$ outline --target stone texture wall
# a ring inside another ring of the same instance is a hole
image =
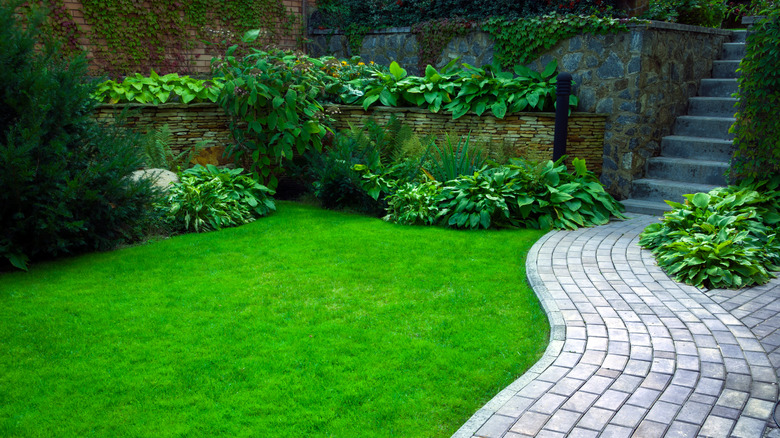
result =
[[[371,61],[383,65],[389,65],[392,61],[396,61],[413,76],[422,74],[417,67],[419,46],[415,35],[411,34],[409,27],[378,29],[365,36],[361,50],[359,54],[364,61]],[[493,63],[493,41],[489,34],[479,31],[465,36],[453,38],[443,51],[438,67],[442,67],[451,60],[460,57],[460,61],[473,65],[480,66]],[[307,54],[317,57],[328,55],[344,58],[348,58],[352,56],[347,39],[342,31],[318,30],[310,30],[309,41],[307,48]]]
[[[233,138],[229,128],[229,119],[222,109],[215,104],[207,103],[188,104],[172,103],[174,104],[150,105],[133,104],[127,105],[100,105],[95,114],[95,118],[99,121],[107,123],[113,123],[116,117],[128,109],[126,114],[128,126],[141,132],[147,132],[151,128],[158,129],[167,123],[172,133],[169,145],[174,150],[180,152],[185,148],[194,147],[199,141],[209,141],[209,146],[199,154],[195,161],[201,164],[225,164],[226,160],[222,157],[225,145],[233,142]]]
[[[393,108],[377,107],[364,111],[360,106],[339,106],[335,117],[335,129],[347,129],[351,126],[362,127],[370,116],[380,123],[386,123],[393,115],[412,127],[415,132],[421,135],[435,134],[441,138],[446,134],[462,136],[470,134],[472,142],[478,144],[494,155],[504,155],[510,157],[524,157],[539,160],[551,159],[554,133],[554,113],[522,113],[508,114],[503,120],[487,115],[467,114],[454,121],[449,113],[433,114],[426,110],[415,108]],[[217,105],[208,103],[186,105],[182,104],[146,105],[101,105],[95,116],[99,121],[110,122],[127,106],[131,110],[127,119],[130,126],[142,132],[168,124],[173,134],[170,144],[173,149],[179,151],[202,140],[210,141],[212,145],[195,160],[200,163],[225,164],[221,156],[225,145],[233,141],[229,128],[229,119]],[[570,157],[585,158],[588,168],[597,174],[601,174],[601,157],[604,140],[605,115],[577,113],[570,120],[568,132],[568,153]]]
[[[471,143],[481,145],[490,156],[523,157],[535,160],[548,160],[552,158],[555,117],[554,113],[516,113],[506,115],[504,119],[498,119],[491,115],[478,116],[470,112],[454,121],[450,113],[432,113],[427,110],[416,108],[399,108],[375,107],[365,111],[360,106],[340,106],[335,125],[336,129],[347,129],[351,126],[362,127],[370,116],[379,123],[386,123],[392,115],[411,126],[415,133],[422,135],[433,134],[442,139],[445,134],[460,136],[470,135]],[[568,136],[568,163],[571,164],[571,158],[581,158],[585,159],[589,169],[599,175],[601,171],[601,160],[604,138],[605,115],[580,113],[573,114],[569,121]]]
[[[576,83],[573,91],[580,99],[578,111],[595,112],[608,114],[604,148],[604,167],[601,179],[610,193],[621,199],[629,197],[632,180],[644,176],[647,159],[660,153],[661,137],[671,134],[675,118],[686,113],[689,97],[696,96],[700,79],[710,77],[714,60],[718,58],[722,43],[730,40],[731,33],[727,31],[667,23],[654,22],[650,25],[633,25],[628,32],[611,35],[581,35],[561,42],[531,65],[538,70],[553,58],[558,60],[560,70],[571,72]]]
[[[607,114],[602,179],[609,192],[621,200],[629,196],[632,181],[643,176],[648,158],[659,154],[661,137],[670,134],[676,117],[685,114],[689,97],[696,95],[700,78],[711,77],[712,61],[717,59],[722,43],[730,40],[730,31],[659,22],[643,25],[632,25],[628,32],[606,35],[581,35],[562,41],[530,65],[539,71],[552,59],[558,60],[559,70],[571,72],[576,83],[573,92],[581,99],[577,111]],[[395,60],[411,71],[417,60],[417,45],[412,36],[404,36],[397,28],[392,37],[381,38],[370,33],[364,41],[362,52],[375,57],[369,58],[380,64]],[[478,66],[491,63],[493,56],[491,36],[482,32],[475,32],[467,36],[453,39],[444,50],[440,66],[459,55],[463,61]],[[367,51],[366,44],[371,44],[371,49]],[[311,52],[318,55],[328,52]]]

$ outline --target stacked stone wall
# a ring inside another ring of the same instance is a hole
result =
[[[419,136],[435,135],[442,141],[447,134],[459,137],[469,135],[472,144],[477,144],[493,157],[522,157],[538,160],[551,159],[555,120],[553,113],[521,113],[509,114],[502,120],[489,115],[466,114],[454,121],[449,113],[436,114],[417,108],[397,108],[375,107],[366,111],[356,106],[339,106],[335,112],[334,130],[363,127],[369,118],[373,118],[377,123],[384,124],[393,116],[410,126]],[[203,103],[199,104],[127,105],[101,105],[94,116],[100,121],[111,123],[127,108],[127,125],[141,132],[167,124],[173,133],[169,143],[173,150],[180,151],[204,140],[209,142],[209,148],[196,160],[201,163],[223,164],[225,160],[221,156],[225,146],[233,142],[228,116],[215,104]],[[605,115],[576,113],[569,119],[567,155],[571,158],[585,158],[589,170],[601,174],[601,157],[604,140]]]

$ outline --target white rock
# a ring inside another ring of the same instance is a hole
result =
[[[164,169],[155,168],[151,169],[145,169],[136,171],[131,174],[130,177],[134,182],[144,177],[152,179],[155,186],[159,187],[166,192],[172,183],[178,183],[179,179],[177,174],[171,171]]]

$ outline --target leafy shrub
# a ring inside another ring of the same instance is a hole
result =
[[[170,128],[166,123],[159,128],[150,130],[140,138],[140,143],[142,154],[143,165],[148,168],[158,168],[165,169],[177,172],[189,166],[192,161],[197,155],[201,151],[208,145],[208,141],[200,141],[178,153],[172,150],[169,143],[172,135]]]
[[[166,212],[167,219],[176,229],[187,230],[191,229],[197,232],[208,231],[245,224],[253,221],[258,217],[264,216],[275,210],[275,204],[271,196],[275,193],[247,175],[242,175],[243,169],[222,169],[210,164],[206,166],[197,165],[181,173],[181,182],[172,185],[165,203],[159,207]]]
[[[224,78],[225,84],[217,102],[233,119],[230,125],[236,143],[226,148],[226,153],[238,162],[246,162],[255,177],[264,181],[270,188],[275,188],[278,182],[277,176],[296,153],[300,156],[309,149],[321,150],[323,136],[329,129],[320,121],[324,117],[323,108],[316,98],[322,93],[317,84],[321,83],[324,73],[319,69],[325,65],[315,59],[289,52],[275,51],[266,52],[255,49],[248,55],[240,59],[233,55],[238,46],[231,46],[224,61],[214,61],[213,68]],[[245,39],[249,41],[256,37],[259,31],[249,32]]]
[[[721,0],[651,0],[648,11],[643,16],[643,18],[662,21],[677,22],[677,23],[716,28],[720,26],[726,14],[726,4]]]
[[[773,276],[769,271],[780,270],[780,244],[774,231],[780,222],[780,177],[775,176],[771,181],[756,182],[748,179],[739,185],[715,189],[709,192],[685,195],[687,201],[683,204],[667,201],[674,209],[665,214],[661,223],[652,224],[646,228],[640,237],[640,245],[651,250],[656,257],[659,265],[678,280],[698,287],[715,288],[739,288],[767,282]]]
[[[195,79],[188,76],[180,76],[176,73],[171,73],[160,77],[153,69],[148,77],[137,73],[133,76],[128,76],[120,83],[109,79],[99,84],[93,94],[94,98],[100,102],[112,103],[126,103],[159,104],[179,101],[183,103],[200,102],[216,102],[223,84],[219,79],[205,80]]]
[[[780,8],[767,10],[768,17],[753,27],[747,38],[746,57],[741,61],[736,122],[731,128],[735,136],[734,142],[736,149],[730,165],[730,179],[734,181],[744,177],[758,178],[763,175],[780,174],[780,121],[775,110],[780,102],[780,52],[776,43],[780,40]]]
[[[8,259],[15,267],[25,269],[29,260],[87,251],[108,249],[118,243],[141,237],[154,219],[151,205],[157,195],[148,179],[132,180],[127,176],[140,166],[133,134],[116,127],[103,127],[91,118],[96,102],[89,96],[95,87],[82,79],[88,74],[83,57],[65,63],[55,48],[36,43],[39,20],[34,19],[23,27],[17,22],[13,3],[3,2],[0,6],[0,61],[5,68],[0,70],[0,158],[3,168],[0,174],[0,258]]]

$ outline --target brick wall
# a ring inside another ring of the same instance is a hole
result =
[[[101,72],[101,66],[96,63],[95,54],[98,48],[92,40],[92,25],[85,19],[81,0],[63,0],[63,4],[72,17],[79,30],[79,45],[87,50],[87,56],[90,60],[92,71]],[[190,74],[210,74],[210,61],[213,56],[223,54],[218,50],[201,43],[196,45],[191,49],[183,53],[187,61],[185,66],[180,62],[180,66],[176,72]],[[303,23],[304,18],[314,7],[307,4],[309,0],[281,0],[283,5],[296,16],[299,23]],[[298,48],[300,43],[299,38],[303,36],[295,34],[291,36],[285,36],[279,40],[273,42],[276,46],[289,49]],[[163,65],[151,67],[158,71],[162,71],[167,73],[170,68]],[[265,23],[258,23],[258,28],[264,27]],[[148,4],[148,1],[142,3]]]
[[[470,134],[472,142],[478,144],[494,155],[501,149],[503,155],[545,160],[552,158],[554,130],[554,113],[521,113],[509,114],[502,120],[489,115],[467,114],[454,121],[449,113],[434,114],[422,109],[376,107],[365,111],[359,106],[338,106],[338,113],[334,115],[336,129],[347,129],[351,126],[362,127],[370,116],[380,124],[387,122],[392,115],[409,125],[420,135],[434,134],[442,138],[446,134],[461,136]],[[224,160],[218,160],[226,144],[233,141],[229,128],[229,119],[217,105],[206,103],[197,104],[129,105],[132,112],[127,122],[144,132],[150,126],[169,125],[173,132],[171,143],[172,148],[179,150],[183,147],[190,146],[201,140],[212,141],[212,148],[206,151],[198,162],[205,163],[223,164]],[[569,120],[567,154],[572,158],[576,157],[585,159],[589,169],[600,176],[606,115],[586,113],[573,113]],[[102,105],[95,116],[101,121],[109,121],[127,105]]]

